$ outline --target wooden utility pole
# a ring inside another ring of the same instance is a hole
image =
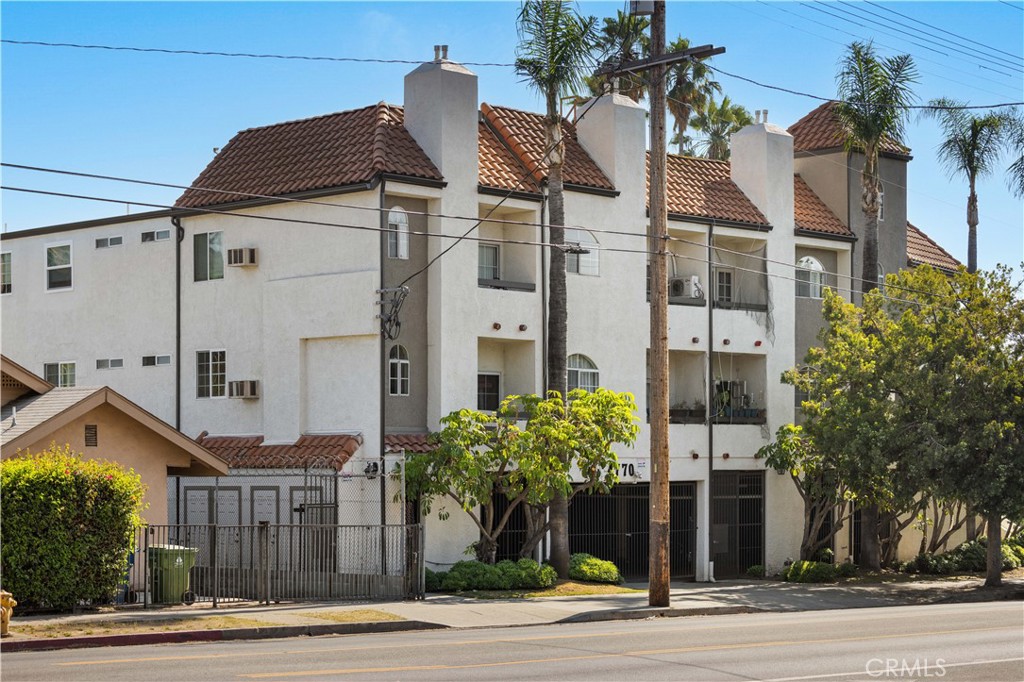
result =
[[[648,85],[650,107],[649,244],[650,296],[650,387],[649,412],[651,460],[649,549],[649,606],[670,606],[670,573],[669,548],[670,526],[669,385],[668,320],[666,145],[666,72],[671,65],[685,60],[700,59],[724,53],[725,49],[707,45],[692,48],[681,52],[665,53],[666,41],[665,0],[654,0],[651,22],[651,57],[622,64],[608,64],[594,74],[612,77],[630,72],[645,71],[649,74]]]
[[[650,102],[649,250],[650,278],[650,348],[649,361],[651,365],[650,416],[651,444],[649,606],[667,607],[670,603],[669,533],[670,527],[669,425],[668,346],[667,208],[666,191],[666,64],[659,61],[664,54],[666,43],[665,2],[656,0],[651,21],[651,58],[655,63],[650,72],[649,98]]]

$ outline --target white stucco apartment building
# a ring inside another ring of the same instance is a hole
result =
[[[345,450],[353,468],[426,447],[425,436],[447,412],[466,407],[492,409],[504,394],[543,392],[546,282],[546,200],[541,116],[478,102],[476,75],[448,59],[434,59],[406,75],[403,107],[386,104],[243,131],[224,147],[172,210],[4,234],[3,353],[57,384],[108,385],[227,458],[245,442],[248,468],[264,447],[296,447],[309,436],[362,437],[357,451]],[[836,133],[824,108],[795,126],[793,133],[763,122],[734,134],[731,163],[672,156],[669,160],[670,270],[671,476],[673,483],[673,575],[702,579],[739,574],[753,563],[775,568],[798,553],[803,509],[789,478],[767,470],[754,455],[780,425],[794,420],[794,391],[779,382],[780,373],[799,362],[817,330],[820,284],[849,290],[856,263],[855,185],[849,179],[853,157],[821,131]],[[570,257],[568,282],[570,383],[635,393],[644,424],[635,447],[621,451],[622,481],[612,496],[577,498],[573,505],[572,546],[614,559],[631,575],[646,572],[648,445],[645,396],[649,311],[645,286],[647,207],[644,110],[617,93],[578,107],[575,121],[566,121],[566,218],[570,234],[590,252]],[[426,560],[433,568],[458,561],[476,533],[469,520],[454,512],[449,520],[427,519]],[[887,204],[896,237],[881,249],[887,271],[907,265],[906,208],[905,198]],[[381,289],[408,286],[396,339],[381,337]],[[896,170],[887,201],[905,185],[906,150],[896,150],[886,162]],[[917,260],[956,263],[920,232]]]

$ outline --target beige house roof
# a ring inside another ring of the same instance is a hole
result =
[[[0,355],[0,365],[2,365],[3,384],[5,388],[23,388],[38,393],[44,393],[55,387],[53,385],[4,355]]]
[[[0,408],[0,446],[3,456],[10,456],[34,443],[44,440],[47,434],[57,430],[100,406],[109,405],[188,453],[192,459],[219,473],[228,474],[228,465],[222,459],[109,387],[73,387],[69,388],[53,388],[42,395],[35,393],[19,398]]]

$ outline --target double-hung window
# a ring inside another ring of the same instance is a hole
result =
[[[824,267],[815,257],[806,256],[797,261],[796,274],[796,297],[822,298],[824,286]]]
[[[224,397],[226,393],[226,350],[206,350],[197,352],[197,398],[211,398]]]
[[[481,280],[500,280],[500,245],[494,244],[480,243],[478,247],[479,260],[478,263],[478,278]]]
[[[389,352],[389,394],[392,396],[408,396],[410,393],[410,364],[408,352],[404,346],[400,345],[394,345]]]
[[[478,373],[478,382],[477,409],[481,411],[497,411],[500,405],[500,376],[496,373]]]
[[[69,242],[63,244],[53,245],[46,247],[46,286],[47,290],[71,289],[72,285],[72,246]]]
[[[205,281],[219,279],[223,279],[224,273],[223,232],[216,232],[198,233],[194,235],[194,281]]]
[[[715,302],[722,304],[732,304],[734,294],[733,285],[733,270],[724,268],[716,268],[713,273],[715,279],[714,283],[715,289]]]
[[[404,210],[397,208],[390,211],[388,215],[388,231],[387,236],[388,242],[388,258],[393,259],[402,259],[404,260],[409,258],[409,230],[408,217]]]
[[[44,379],[55,386],[62,388],[75,386],[76,378],[76,362],[66,362],[48,363],[44,364]]]
[[[12,292],[12,275],[11,270],[12,256],[11,252],[5,252],[0,255],[0,294],[8,294]]]

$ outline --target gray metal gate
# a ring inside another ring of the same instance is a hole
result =
[[[135,559],[129,571],[128,586],[138,601],[150,604],[192,602],[329,600],[422,598],[424,591],[423,579],[422,526],[417,524],[374,526],[347,526],[335,524],[272,524],[265,522],[254,525],[225,525],[203,524],[153,525],[142,527],[137,533]]]
[[[736,578],[753,565],[764,565],[764,471],[714,471],[712,475],[711,496],[711,513],[712,521],[711,550],[716,578]]]

